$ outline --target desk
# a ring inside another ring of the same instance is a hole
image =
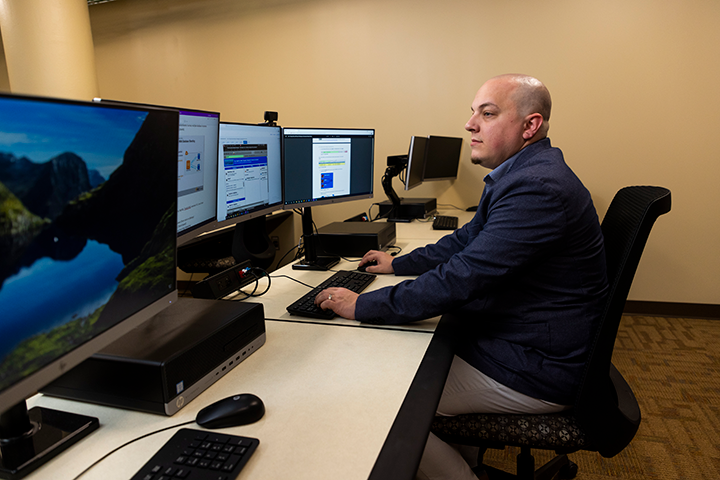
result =
[[[429,426],[450,357],[448,346],[431,333],[438,322],[428,323],[421,332],[411,325],[404,329],[359,328],[359,322],[311,323],[286,319],[270,320],[275,313],[281,318],[288,303],[278,291],[291,286],[273,281],[273,296],[265,298],[267,343],[171,418],[38,395],[28,401],[28,407],[39,405],[99,417],[101,428],[32,474],[27,479],[71,479],[106,453],[129,440],[155,430],[193,420],[201,408],[222,398],[242,392],[256,393],[266,404],[266,415],[256,424],[217,431],[259,438],[260,445],[240,476],[241,480],[287,478],[312,479],[385,479],[412,478]],[[176,430],[168,430],[139,441],[110,456],[87,473],[82,479],[127,479],[135,473]],[[324,272],[302,272],[308,275],[328,275]],[[413,246],[414,239],[400,239]],[[385,276],[388,282],[397,277]]]

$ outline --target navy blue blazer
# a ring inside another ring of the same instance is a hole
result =
[[[465,320],[456,353],[471,365],[502,384],[533,397],[561,404],[573,404],[592,334],[597,326],[608,288],[602,234],[590,194],[564,161],[562,152],[544,139],[521,150],[510,167],[496,182],[488,175],[477,212],[472,221],[437,242],[394,259],[393,266],[396,275],[421,275],[416,279],[360,295],[357,301],[355,315],[358,320],[375,323],[397,324],[428,318],[448,312],[459,312]]]

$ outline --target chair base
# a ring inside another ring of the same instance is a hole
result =
[[[490,480],[522,479],[525,480],[551,480],[555,478],[565,480],[570,480],[576,477],[578,470],[577,465],[573,462],[564,454],[558,455],[535,471],[535,460],[531,453],[530,447],[522,447],[520,453],[517,457],[517,473],[513,474],[499,469],[482,464],[482,453],[480,454],[478,471],[482,471],[483,467]]]

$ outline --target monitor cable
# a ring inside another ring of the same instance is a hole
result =
[[[259,297],[267,293],[271,286],[271,278],[266,270],[255,267],[247,269],[247,273],[251,274],[255,276],[255,284],[252,292],[248,293],[238,289],[238,293],[245,295],[241,300],[252,297]],[[258,289],[260,280],[263,277],[267,277],[268,283],[264,291],[256,293]],[[259,276],[257,272],[261,272]]]

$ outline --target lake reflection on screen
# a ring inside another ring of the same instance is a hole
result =
[[[7,279],[0,289],[0,305],[4,306],[3,316],[10,318],[22,318],[24,322],[0,322],[0,358],[22,341],[39,332],[46,332],[53,328],[70,321],[90,315],[107,302],[118,285],[116,278],[124,266],[121,255],[114,252],[107,246],[94,241],[88,241],[81,253],[71,260],[56,260],[46,257],[37,260],[32,266],[23,268],[15,275]],[[42,292],[42,295],[33,295],[32,292]]]

